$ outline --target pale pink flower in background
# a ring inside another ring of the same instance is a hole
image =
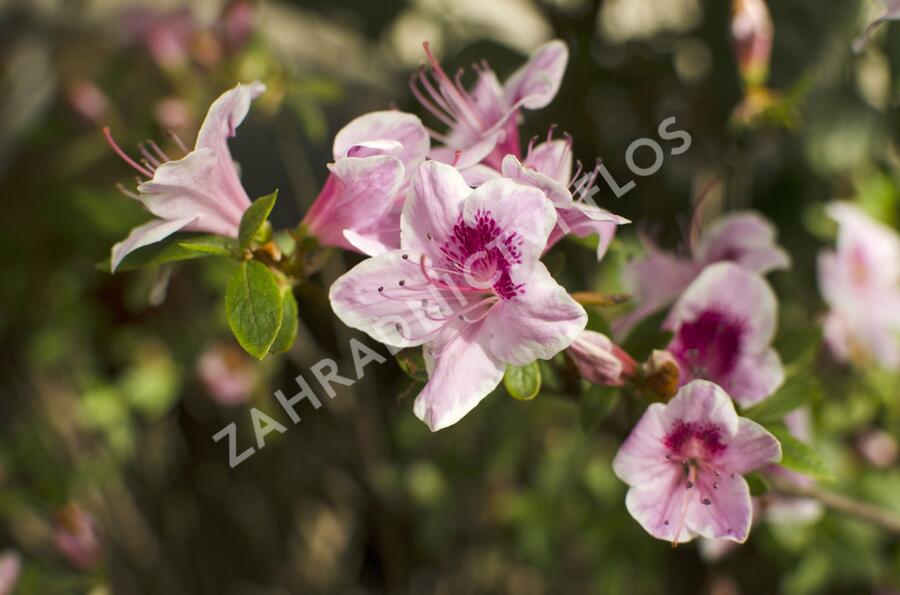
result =
[[[191,43],[198,26],[192,12],[188,7],[164,13],[142,8],[133,8],[124,12],[121,18],[123,29],[129,37],[143,45],[155,62],[165,69],[181,66],[188,61],[191,48]]]
[[[621,386],[627,378],[633,376],[637,368],[637,364],[631,356],[626,353],[603,334],[592,331],[583,331],[571,344],[566,351],[582,378],[594,384],[613,386]]]
[[[75,111],[89,122],[96,123],[100,121],[107,111],[109,104],[108,98],[93,82],[85,80],[76,80],[68,85],[66,94],[70,104]]]
[[[549,136],[547,141],[536,146],[531,143],[524,161],[520,161],[516,155],[508,154],[503,160],[501,167],[502,175],[522,183],[534,186],[544,191],[557,208],[558,221],[548,241],[548,249],[569,233],[582,237],[598,234],[597,260],[601,260],[614,236],[618,225],[629,223],[626,219],[599,207],[593,201],[591,193],[597,175],[597,171],[581,175],[580,164],[576,175],[572,174],[573,161],[571,138],[553,140]]]
[[[0,555],[0,595],[12,595],[18,581],[22,565],[21,555],[16,550],[4,550]]]
[[[880,469],[888,469],[896,464],[900,453],[900,449],[896,438],[890,433],[880,429],[871,429],[866,431],[857,438],[855,442],[858,450],[869,463]]]
[[[666,404],[654,403],[646,411],[619,450],[613,462],[613,469],[617,476],[630,486],[625,500],[629,513],[654,537],[676,543],[687,542],[698,536],[744,542],[748,536],[752,520],[752,507],[749,487],[742,475],[781,459],[780,442],[759,424],[737,415],[732,400],[724,390],[710,381],[696,380],[681,388],[676,396]]]
[[[624,271],[625,286],[633,293],[636,306],[630,313],[612,322],[617,337],[624,337],[641,320],[671,304],[709,264],[724,261],[733,262],[749,270],[762,274],[775,270],[790,268],[790,258],[784,250],[776,244],[774,226],[759,214],[751,212],[739,212],[726,215],[718,219],[700,234],[699,240],[691,247],[690,256],[684,257],[663,251],[647,238],[642,238],[647,252],[644,257],[629,264]]]
[[[157,121],[163,129],[174,130],[186,128],[193,123],[194,113],[191,106],[183,98],[170,96],[159,100],[154,110],[154,114]]]
[[[54,536],[56,546],[60,553],[74,566],[82,570],[88,570],[98,563],[102,555],[102,550],[98,530],[94,518],[79,506],[73,504],[65,507],[58,512]]]
[[[884,7],[884,12],[870,23],[866,28],[853,42],[853,50],[858,53],[863,51],[868,43],[871,36],[875,30],[885,22],[900,20],[900,0],[878,0],[880,4]]]
[[[229,344],[220,344],[207,349],[197,361],[196,372],[204,387],[215,402],[227,406],[239,405],[245,403],[250,399],[253,390],[259,381],[259,369],[251,359],[247,357],[243,351]]]
[[[774,26],[765,0],[734,0],[731,27],[732,41],[741,74],[746,83],[756,85],[763,84],[768,75],[774,32]]]
[[[837,251],[824,251],[819,255],[818,274],[820,291],[830,310],[824,322],[824,338],[830,350],[838,360],[862,362],[872,359],[888,370],[900,370],[900,233],[874,220],[857,207],[849,203],[838,202],[828,206],[827,214],[838,223]]]
[[[484,61],[475,67],[479,78],[470,92],[461,85],[462,71],[452,78],[446,74],[431,52],[428,43],[424,45],[434,80],[430,80],[424,66],[410,82],[412,91],[421,104],[448,128],[446,135],[432,132],[432,136],[446,146],[432,150],[433,158],[456,165],[462,170],[482,162],[497,170],[506,154],[521,156],[518,122],[520,109],[539,109],[549,104],[558,92],[568,60],[568,49],[562,41],[554,40],[537,48],[526,63],[516,71],[501,85],[494,71]]]
[[[713,381],[721,386],[742,406],[747,407],[772,394],[784,380],[784,369],[777,353],[770,345],[775,333],[777,322],[777,299],[764,278],[733,263],[724,262],[710,265],[686,290],[670,312],[663,326],[675,334],[667,349],[679,361],[681,384],[700,378]]]
[[[400,213],[409,190],[411,178],[428,154],[430,143],[427,131],[415,115],[393,110],[368,113],[355,119],[338,132],[333,144],[334,163],[329,165],[330,173],[323,188],[302,222],[321,244],[373,255],[400,247]]]
[[[203,232],[237,238],[241,217],[251,203],[240,182],[238,171],[229,151],[227,140],[235,135],[236,129],[248,113],[251,101],[266,89],[259,81],[249,84],[240,84],[220,96],[211,106],[201,127],[193,151],[181,146],[187,155],[177,160],[172,160],[152,141],[140,147],[143,158],[140,163],[131,158],[113,141],[108,128],[103,130],[107,140],[118,155],[148,180],[140,182],[137,188],[139,194],[131,196],[139,201],[157,218],[134,229],[125,240],[113,246],[111,264],[113,272],[129,253],[144,246],[160,241],[178,231]]]
[[[430,379],[415,401],[414,412],[435,431],[458,422],[500,383],[507,365],[525,365],[537,359],[549,359],[568,346],[586,326],[586,311],[554,280],[539,259],[556,219],[556,209],[540,190],[504,179],[490,180],[472,191],[456,168],[430,160],[420,166],[401,218],[401,249],[385,252],[359,264],[332,284],[329,297],[335,314],[348,326],[362,330],[383,343],[397,347],[423,346]]]

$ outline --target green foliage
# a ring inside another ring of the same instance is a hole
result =
[[[770,397],[744,411],[742,415],[764,424],[778,422],[788,413],[819,398],[821,391],[818,379],[807,370],[802,370],[789,375],[781,387]]]
[[[272,210],[277,199],[277,191],[255,200],[247,209],[244,213],[239,226],[238,244],[241,250],[249,248],[252,243],[268,218]]]
[[[180,241],[178,243],[180,247],[206,255],[210,255],[233,256],[237,254],[237,243],[233,239],[215,235],[207,235]]]
[[[816,479],[829,480],[834,478],[833,474],[823,460],[820,454],[812,447],[794,437],[782,426],[774,426],[767,429],[781,442],[783,456],[779,464],[787,469],[804,474]]]
[[[518,400],[529,400],[533,399],[538,395],[541,385],[541,374],[539,365],[536,361],[522,366],[507,366],[503,379],[503,383],[509,395]]]
[[[299,323],[298,306],[291,287],[286,284],[282,289],[282,321],[277,336],[270,348],[271,353],[279,353],[287,351],[292,347],[296,338]]]
[[[225,299],[225,309],[229,325],[234,335],[242,347],[252,356],[261,360],[267,355],[279,334],[283,317],[283,298],[274,275],[268,268],[259,262],[251,261],[241,263],[228,282]]]
[[[167,237],[161,241],[138,249],[127,255],[117,267],[116,272],[130,271],[171,262],[200,258],[213,254],[226,253],[229,245],[227,240],[219,236],[209,235],[201,235],[187,238],[183,235]],[[98,269],[110,272],[110,262],[106,260],[98,264]]]

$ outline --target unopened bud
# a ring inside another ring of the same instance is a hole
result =
[[[594,384],[613,386],[620,386],[629,378],[633,376],[637,365],[632,358],[603,334],[592,331],[585,331],[568,347],[567,352],[582,377]]]
[[[768,77],[774,28],[768,8],[764,0],[734,0],[731,27],[732,39],[741,75],[748,86],[762,86]]]
[[[648,396],[656,400],[666,401],[676,394],[679,384],[680,374],[678,364],[672,354],[664,350],[654,350],[642,367],[643,373],[643,386]]]

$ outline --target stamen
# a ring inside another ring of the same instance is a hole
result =
[[[136,170],[143,175],[149,178],[153,178],[153,173],[139,164],[130,157],[116,144],[111,135],[110,128],[105,126],[103,129],[103,133],[109,145],[116,153],[119,157]]]
[[[166,132],[167,136],[186,154],[190,152],[190,151],[183,142],[177,134],[173,130],[169,129]]]
[[[123,184],[117,182],[116,187],[122,194],[127,196],[136,200],[141,200],[138,194],[134,192],[130,191],[125,188]]]

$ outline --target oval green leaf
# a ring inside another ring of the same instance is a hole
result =
[[[245,249],[249,247],[257,233],[265,222],[270,214],[277,198],[277,190],[272,194],[256,199],[244,213],[240,222],[238,240],[240,249]]]
[[[226,313],[230,328],[241,346],[251,355],[260,360],[264,358],[277,337],[282,323],[283,314],[282,295],[275,278],[271,271],[259,262],[249,261],[241,264],[228,282],[225,299]]]
[[[282,322],[277,336],[269,350],[274,353],[279,353],[287,351],[293,346],[297,333],[299,320],[298,315],[298,306],[291,287],[288,286],[282,289]]]
[[[541,383],[541,376],[539,364],[536,361],[524,366],[507,366],[503,380],[504,385],[508,393],[514,398],[518,400],[530,400],[535,398],[540,391]]]

